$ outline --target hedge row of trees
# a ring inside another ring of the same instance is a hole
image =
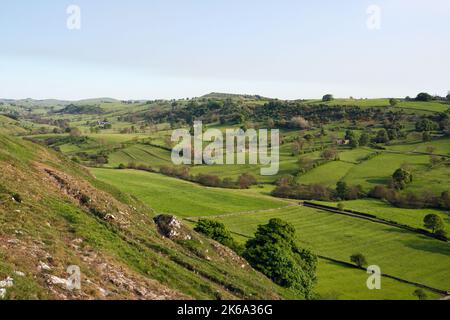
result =
[[[411,181],[411,175],[403,169],[396,170],[393,180],[388,186],[384,185],[377,185],[366,194],[361,186],[352,186],[342,181],[338,182],[335,189],[330,188],[320,184],[301,185],[296,183],[293,177],[288,176],[281,178],[278,182],[278,186],[272,191],[272,195],[276,197],[303,200],[337,201],[346,200],[354,200],[369,197],[387,201],[395,206],[403,208],[437,208],[446,210],[450,210],[450,198],[448,192],[443,192],[439,195],[434,195],[430,193],[426,193],[419,195],[401,192],[402,188]]]
[[[246,173],[241,175],[235,180],[228,178],[222,179],[216,175],[206,174],[191,175],[188,167],[180,167],[164,166],[160,167],[158,171],[151,167],[146,165],[133,163],[126,164],[120,164],[117,169],[131,169],[152,172],[158,172],[165,175],[189,181],[197,183],[208,187],[212,187],[234,189],[247,189],[254,185],[258,184],[257,179],[253,175]]]

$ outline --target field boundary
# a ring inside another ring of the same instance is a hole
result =
[[[426,285],[411,281],[387,274],[382,273],[381,276],[384,277],[391,279],[407,284],[412,285],[429,290],[436,293],[440,294],[446,297],[450,297],[450,292],[448,291],[432,287]],[[358,267],[358,266],[351,263],[324,256],[320,255],[317,255],[319,258],[349,267],[363,271],[367,271],[366,269],[362,267]]]
[[[412,281],[407,280],[394,276],[387,274],[382,273],[381,276],[403,283],[426,289],[435,293],[442,295],[444,299],[450,299],[450,292],[448,291],[432,287],[419,283]],[[368,271],[364,268],[351,263],[321,255],[316,254],[318,258],[329,261],[348,267],[366,272]],[[230,232],[232,233],[245,238],[250,239],[251,237],[247,235],[232,231]]]
[[[351,217],[367,220],[373,222],[382,224],[406,230],[407,231],[420,234],[437,240],[445,242],[450,243],[450,241],[446,238],[435,235],[428,231],[423,229],[415,228],[392,221],[382,219],[374,215],[360,212],[351,210],[346,210],[342,211],[336,208],[307,201],[304,201],[301,205],[311,208],[329,212],[337,214],[345,215]]]
[[[212,218],[212,219],[216,218],[220,218],[227,217],[244,215],[251,214],[266,213],[273,212],[281,210],[292,207],[297,206],[297,204],[295,203],[289,203],[288,205],[281,207],[269,209],[255,210],[240,212],[231,213],[219,215],[207,216],[196,216],[184,218],[184,219],[193,222],[197,222],[193,220],[196,219],[207,219]]]

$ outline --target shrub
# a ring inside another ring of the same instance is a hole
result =
[[[250,186],[258,184],[256,179],[253,175],[245,173],[238,178],[238,186],[242,189],[248,189]]]
[[[199,233],[203,234],[208,237],[230,248],[239,254],[242,254],[243,249],[240,245],[236,243],[231,234],[226,228],[224,224],[216,221],[202,219],[198,221],[194,230]]]
[[[420,300],[427,300],[427,296],[426,292],[422,289],[418,289],[414,291],[413,295],[417,297]]]

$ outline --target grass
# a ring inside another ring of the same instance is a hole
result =
[[[366,283],[369,276],[366,272],[327,260],[319,259],[318,271],[317,272],[318,282],[315,291],[321,299],[330,300],[418,300],[413,294],[417,287],[388,278],[382,277],[380,290],[369,290]],[[440,296],[430,291],[426,291],[428,299],[438,299]]]
[[[404,279],[424,284],[445,290],[450,290],[450,270],[448,266],[450,255],[450,248],[449,244],[400,229],[350,217],[343,216],[303,207],[292,207],[272,213],[259,213],[215,218],[227,226],[233,232],[251,237],[259,224],[265,223],[272,218],[279,218],[292,223],[296,227],[298,238],[298,244],[302,247],[310,248],[318,254],[339,260],[349,262],[349,258],[353,253],[361,252],[367,257],[369,264],[374,264],[380,266],[382,272]]]
[[[351,170],[355,165],[350,163],[339,161],[332,161],[316,168],[310,171],[305,174],[301,175],[297,178],[297,182],[301,184],[321,184],[325,185],[329,187],[335,187],[337,182]]]
[[[261,195],[251,194],[237,190],[229,190],[209,188],[203,187],[195,184],[164,176],[158,174],[129,170],[96,169],[92,169],[92,173],[100,180],[111,184],[115,186],[123,192],[131,194],[157,211],[161,213],[170,213],[178,215],[182,217],[215,215],[258,210],[263,210],[282,207],[288,204],[284,201],[279,200]]]
[[[416,228],[424,228],[424,225],[423,221],[425,216],[431,213],[441,216],[446,224],[448,232],[450,229],[450,216],[441,211],[433,209],[408,209],[392,207],[387,203],[379,200],[371,199],[360,199],[362,200],[345,201],[341,202],[344,206],[344,208],[374,215],[382,219],[396,222]],[[320,204],[337,207],[337,203],[335,202],[314,201]]]
[[[39,261],[48,261],[53,267],[50,273],[57,276],[63,276],[68,265],[78,265],[82,269],[84,298],[98,299],[98,287],[111,289],[117,299],[130,299],[138,297],[134,291],[120,288],[102,274],[100,265],[104,264],[121,274],[127,274],[140,286],[144,286],[149,290],[158,289],[167,291],[167,287],[197,299],[212,299],[219,295],[224,299],[274,299],[282,297],[289,299],[301,298],[292,291],[278,287],[265,277],[253,270],[241,268],[241,264],[217,251],[208,240],[198,235],[193,235],[193,243],[175,242],[160,236],[153,222],[153,211],[135,199],[121,195],[108,186],[94,180],[85,170],[52,151],[14,137],[6,137],[0,134],[0,173],[2,177],[0,184],[0,237],[6,244],[0,247],[0,280],[9,276],[14,277],[15,285],[7,294],[7,299],[36,299],[55,298],[56,287],[49,288],[45,274],[38,270]],[[127,221],[126,227],[114,222],[99,218],[77,202],[67,191],[59,188],[74,188],[84,191],[88,187],[92,202],[107,208],[108,212],[121,212]],[[52,181],[40,167],[44,166],[55,170],[71,183],[60,184]],[[24,199],[22,203],[13,202],[10,195],[18,191]],[[20,247],[14,247],[5,241],[11,238],[20,243]],[[73,239],[82,239],[82,245],[75,249]],[[13,275],[15,270],[24,272],[26,276],[22,278]],[[267,201],[261,196],[261,205],[267,206]],[[241,197],[235,193],[243,204],[248,197]],[[93,179],[97,188],[88,186]],[[151,280],[152,287],[143,280]],[[91,253],[95,259],[86,259]]]

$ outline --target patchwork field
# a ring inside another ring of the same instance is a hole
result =
[[[336,215],[280,201],[259,195],[257,190],[239,191],[207,188],[155,174],[127,170],[93,169],[93,173],[98,179],[110,183],[124,192],[132,194],[159,212],[168,212],[192,219],[206,216],[224,223],[234,234],[239,241],[244,241],[254,233],[258,225],[265,223],[272,218],[280,218],[292,223],[296,227],[300,246],[310,248],[317,254],[347,262],[351,254],[358,252],[365,254],[371,264],[379,265],[384,272],[407,280],[420,283],[441,289],[450,290],[450,270],[446,267],[450,254],[450,248],[448,244],[399,229],[353,218]],[[361,299],[413,299],[414,286],[387,279],[383,279],[383,291],[368,291],[365,284],[367,276],[364,272],[325,260],[321,260],[318,273],[319,277],[317,292],[324,298],[352,299],[357,297]],[[398,208],[395,212],[396,217],[403,222],[417,221],[410,211]],[[384,208],[378,203],[380,218]],[[377,203],[369,203],[371,208],[377,208]],[[368,203],[358,205],[368,208]],[[428,297],[438,297],[429,292]],[[250,212],[254,210],[263,210],[260,212]],[[424,209],[420,214],[426,214]],[[357,202],[353,207],[358,208]]]
[[[450,230],[450,216],[445,212],[433,209],[409,209],[392,207],[392,206],[385,202],[373,199],[359,199],[361,200],[345,201],[340,202],[344,207],[344,209],[348,209],[377,216],[382,219],[395,222],[417,228],[424,228],[424,217],[429,214],[432,213],[440,215],[446,225],[448,230]],[[313,201],[317,203],[329,206],[337,207],[337,203],[333,202]]]
[[[296,227],[299,245],[310,249],[320,255],[343,261],[349,262],[349,257],[355,253],[363,253],[367,258],[369,264],[374,264],[381,267],[382,272],[407,280],[450,291],[450,271],[448,267],[448,262],[450,258],[450,248],[449,244],[400,229],[350,217],[343,216],[303,207],[293,207],[280,210],[275,213],[259,213],[233,216],[217,217],[216,219],[224,223],[229,229],[238,234],[250,237],[255,232],[258,225],[266,223],[272,218],[279,218],[291,223]]]

